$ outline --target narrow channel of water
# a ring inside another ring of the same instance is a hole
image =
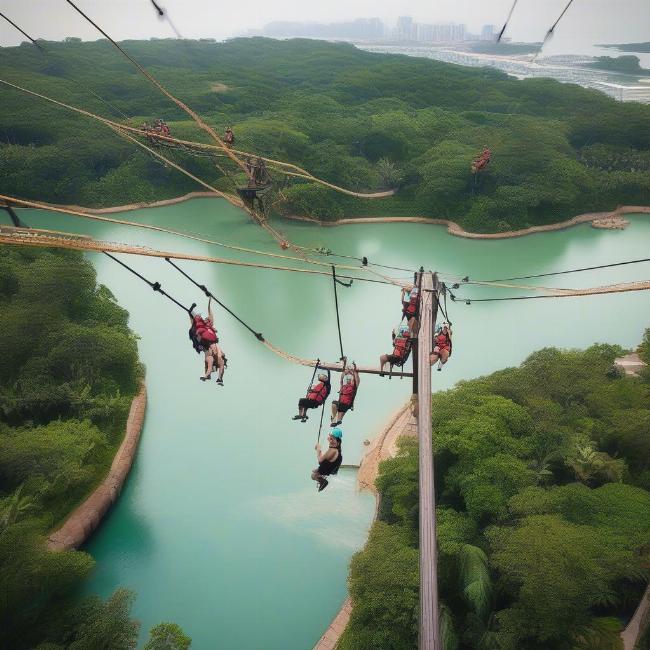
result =
[[[351,555],[363,545],[375,506],[372,495],[357,493],[354,470],[346,470],[319,496],[308,476],[314,464],[317,415],[303,425],[290,420],[312,374],[309,369],[292,365],[272,354],[223,311],[217,309],[218,330],[230,363],[223,388],[198,381],[202,363],[189,344],[187,316],[104,256],[91,254],[100,278],[131,314],[130,325],[140,336],[140,355],[147,368],[149,403],[139,454],[123,495],[87,548],[98,562],[88,590],[106,595],[122,584],[138,592],[134,613],[143,623],[143,634],[158,621],[176,621],[185,628],[197,650],[306,650],[317,640],[345,597],[347,568]],[[480,241],[450,237],[442,227],[414,224],[383,224],[322,228],[296,223],[280,224],[290,240],[409,268],[418,266],[477,279],[506,277],[646,257],[650,238],[650,218],[638,215],[626,231],[601,231],[586,226],[510,240]],[[599,340],[633,347],[650,321],[650,295],[641,292],[593,297],[449,305],[455,333],[454,356],[443,372],[433,374],[434,389],[444,389],[459,381],[521,362],[531,351],[547,346],[584,347]],[[181,261],[181,265],[272,342],[297,355],[335,360],[339,357],[331,278]],[[393,287],[358,282],[339,292],[345,352],[359,363],[376,364],[379,354],[390,349],[390,331],[400,320],[399,290]],[[277,246],[238,211],[219,201],[199,198],[183,204],[128,213],[127,219],[197,232],[222,241],[278,252]],[[373,436],[409,393],[409,381],[363,377],[356,408],[345,419],[344,462],[359,461],[365,439]],[[233,252],[163,234],[86,221],[51,213],[30,211],[23,215],[30,225],[86,233],[102,239],[233,258]],[[200,293],[162,260],[130,257],[131,265],[185,303],[205,303]],[[650,264],[545,279],[545,286],[589,286],[650,277]],[[498,296],[532,292],[463,286],[457,296]]]

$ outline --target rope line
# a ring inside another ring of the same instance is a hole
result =
[[[162,289],[162,288],[159,282],[152,282],[136,271],[128,265],[106,251],[103,251],[105,255],[122,266],[151,287],[155,291],[166,297],[171,301],[189,314],[191,315],[191,310],[197,305],[193,304],[190,308],[186,307]]]
[[[13,230],[9,232],[0,228],[0,244],[56,248],[102,252],[106,251],[152,257],[188,260],[261,269],[294,272],[331,277],[331,272],[313,269],[271,265],[232,259],[178,252],[165,251],[139,246],[130,245],[119,242],[111,242],[96,240],[84,235],[72,235],[55,231],[46,231],[37,229]],[[356,276],[344,275],[339,275],[339,278],[387,285],[391,283]]]
[[[544,277],[575,273],[579,272],[609,268],[626,265],[648,262],[650,262],[650,258],[639,259],[626,261],[600,265],[580,268],[562,271],[542,273],[538,274],[523,276],[519,276],[494,280],[489,280],[485,282],[497,282]]]
[[[207,297],[211,298],[224,309],[255,336],[259,341],[263,342],[265,337],[259,332],[257,332],[246,323],[224,304],[204,285],[197,282],[182,269],[168,258],[165,258],[166,261],[197,287],[202,290]]]
[[[336,268],[333,264],[331,268],[332,272],[333,286],[334,290],[335,306],[340,350],[340,359],[342,362],[345,358],[343,348],[340,321],[337,288]]]
[[[39,50],[44,51],[44,49],[39,43],[23,30],[15,23],[5,15],[2,13],[0,13],[0,17],[10,24],[18,31],[22,34],[38,48]]]
[[[258,157],[270,164],[297,170],[293,175],[301,177],[313,182],[327,186],[336,191],[360,198],[366,198],[370,199],[390,196],[394,192],[366,193],[354,192],[330,183],[313,175],[309,172],[291,163],[275,160],[255,154],[235,149],[229,150],[243,156]],[[0,78],[0,83],[19,91],[41,99],[111,126],[134,133],[142,137],[142,129],[119,123],[81,108],[71,105]],[[155,134],[156,140],[212,151],[220,151],[224,148],[217,145],[185,140],[161,134]],[[284,170],[277,170],[284,174]]]
[[[71,0],[65,1],[106,38],[152,83],[169,99],[190,116],[201,129],[210,135],[210,136],[224,151],[246,174],[248,178],[252,178],[250,172],[244,163],[228,149],[225,144],[212,128],[203,121],[199,115],[186,104],[172,94],[139,63],[115,41],[95,22],[86,14]]]
[[[471,304],[475,302],[486,302],[516,300],[523,300],[547,298],[557,298],[574,297],[628,292],[650,290],[650,281],[635,281],[631,282],[592,288],[571,290],[571,293],[561,293],[553,295],[538,295],[503,297],[479,298],[464,298],[465,304]],[[459,303],[459,300],[454,301]]]
[[[29,200],[20,199],[11,196],[0,194],[0,200],[21,205],[26,207],[54,211],[64,214],[96,221],[139,228],[170,234],[191,240],[218,246],[228,249],[272,258],[283,259],[301,262],[307,261],[308,263],[320,266],[331,266],[329,263],[281,254],[253,249],[222,242],[187,232],[154,225],[97,215],[67,208],[60,207]],[[338,269],[351,270],[361,270],[351,265],[336,265]]]

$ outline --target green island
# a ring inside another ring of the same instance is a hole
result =
[[[642,75],[646,75],[650,74],[650,70],[640,66],[640,61],[638,56],[630,55],[623,55],[625,56],[611,57],[605,56],[597,57],[593,63],[589,63],[586,67],[617,72],[625,74]]]
[[[641,378],[621,376],[611,364],[623,351],[620,347],[600,344],[582,351],[547,348],[534,353],[518,368],[508,368],[433,395],[433,425],[436,475],[441,631],[444,649],[555,650],[610,650],[623,647],[620,640],[621,620],[630,617],[645,590],[650,534],[650,460],[647,436],[650,413],[650,374],[646,367]],[[416,648],[418,625],[418,441],[403,437],[396,457],[382,462],[376,483],[380,496],[379,514],[366,547],[353,558],[349,583],[353,606],[351,620],[337,647],[344,650]],[[650,330],[646,330],[640,353],[642,359],[650,362]],[[650,648],[648,633],[637,648]]]
[[[650,53],[650,42],[643,42],[639,43],[610,44],[603,45],[603,47],[617,49],[621,51],[626,51],[644,53]]]
[[[282,213],[332,220],[345,216],[414,216],[448,218],[472,232],[501,232],[562,221],[583,212],[650,203],[650,106],[617,102],[597,92],[545,79],[516,80],[491,68],[476,69],[403,56],[366,53],[349,45],[297,39],[286,41],[252,38],[224,42],[160,40],[124,42],[129,52],[219,131],[232,125],[238,148],[300,165],[319,178],[361,193],[393,189],[396,195],[379,200],[360,199],[294,177],[283,189]],[[3,86],[0,122],[0,171],[6,193],[25,198],[98,207],[176,197],[201,187],[100,124]],[[135,127],[162,117],[176,138],[208,142],[206,135],[113,50],[109,42],[69,39],[63,43],[43,41],[44,55],[31,45],[1,49],[0,78]],[[198,176],[224,190],[232,191],[231,173],[221,174],[211,160],[164,148],[170,156]],[[493,152],[490,164],[474,177],[470,166],[486,145]]]
[[[69,650],[123,650],[135,648],[140,624],[129,616],[134,594],[120,587],[106,602],[97,597],[80,597],[78,591],[95,564],[89,553],[79,551],[49,552],[44,540],[105,476],[123,436],[129,407],[143,376],[134,336],[127,326],[128,315],[115,301],[107,286],[97,285],[94,266],[75,251],[49,252],[1,247],[0,252],[0,490],[0,647],[10,649]],[[152,628],[146,650],[186,650],[191,642],[174,623],[163,623]]]

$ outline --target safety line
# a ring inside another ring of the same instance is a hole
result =
[[[166,297],[171,301],[189,314],[191,315],[192,309],[196,306],[194,302],[190,308],[186,307],[162,289],[160,282],[152,282],[136,271],[128,265],[106,251],[103,251],[105,255],[122,266],[133,274],[151,287],[155,291]]]
[[[106,38],[152,83],[169,99],[190,116],[200,128],[210,135],[223,149],[226,154],[245,172],[248,178],[252,177],[245,164],[227,148],[225,144],[212,128],[204,122],[200,116],[187,105],[172,94],[158,81],[139,63],[132,57],[114,40],[95,22],[86,14],[71,0],[66,0],[66,2]]]
[[[586,271],[595,270],[639,263],[650,262],[650,258],[643,258],[641,259],[632,260],[620,262],[580,268],[562,271],[544,273],[525,276],[519,276],[494,280],[486,280],[486,282],[497,282],[544,277],[574,273]]]
[[[36,46],[39,50],[44,51],[44,49],[39,43],[23,30],[15,23],[4,14],[0,13],[0,17],[10,24]]]
[[[36,229],[15,230],[10,233],[0,228],[0,244],[33,246],[102,252],[106,251],[152,257],[189,260],[244,267],[302,273],[330,277],[330,272],[313,269],[269,265],[226,258],[190,254],[186,253],[165,251],[120,243],[110,242],[74,235],[64,238],[54,231],[49,231],[50,235]],[[356,276],[344,275],[339,275],[340,278],[386,285],[391,283]]]
[[[547,298],[558,298],[577,297],[615,293],[641,291],[650,289],[650,281],[637,281],[632,282],[593,288],[572,290],[572,293],[563,293],[552,295],[541,295],[485,298],[471,298],[455,299],[455,302],[464,302],[469,305],[475,302],[483,302],[525,300]]]
[[[198,283],[182,269],[167,257],[165,260],[191,282],[200,289],[202,290],[207,297],[211,298],[237,320],[241,324],[247,329],[260,341],[264,341],[263,335],[259,332],[257,332],[246,323],[224,304],[204,285]]]

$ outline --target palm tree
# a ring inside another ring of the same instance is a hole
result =
[[[465,543],[461,548],[459,555],[459,573],[461,592],[467,604],[482,621],[486,619],[491,610],[492,588],[487,556],[483,550],[476,546]]]
[[[625,460],[613,458],[608,453],[596,451],[593,441],[585,444],[577,443],[574,454],[566,461],[568,466],[572,467],[577,479],[586,484],[593,484],[598,478],[604,482],[620,482],[624,475],[626,468]]]
[[[0,504],[0,533],[17,521],[28,512],[36,507],[31,496],[21,496],[24,485],[20,485],[11,496],[5,499]]]
[[[386,158],[381,158],[376,164],[381,181],[383,187],[396,188],[403,179],[403,172],[392,162]]]

